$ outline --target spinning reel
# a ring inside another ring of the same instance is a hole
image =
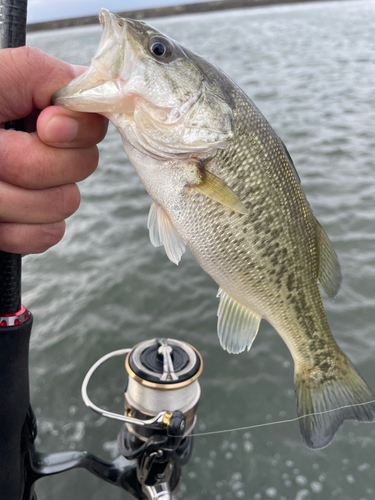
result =
[[[93,455],[86,452],[70,452],[50,454],[43,454],[36,451],[31,443],[27,462],[26,487],[23,500],[36,500],[36,495],[33,488],[35,481],[40,478],[75,468],[84,468],[99,477],[129,492],[137,499],[164,500],[172,500],[172,494],[177,491],[181,479],[182,467],[189,461],[192,451],[193,439],[191,435],[195,425],[197,408],[200,395],[200,386],[198,380],[203,368],[202,358],[196,349],[184,342],[171,339],[154,339],[140,343],[132,349],[119,350],[108,354],[97,361],[86,375],[82,387],[82,396],[86,405],[104,417],[121,421],[123,425],[118,435],[118,443],[119,457],[110,463],[105,462]],[[111,358],[127,354],[125,364],[128,380],[125,396],[125,414],[121,415],[104,410],[93,404],[87,393],[88,383],[98,367]],[[29,434],[25,442],[32,443],[36,435],[36,423],[31,412],[29,418]]]

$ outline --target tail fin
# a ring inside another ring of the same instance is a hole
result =
[[[306,377],[306,370],[297,371],[295,376],[297,399],[297,410],[299,418],[300,432],[305,443],[309,448],[318,449],[327,446],[344,420],[357,420],[361,422],[375,422],[375,408],[374,395],[348,359],[345,357],[342,370],[338,370],[333,374],[324,373],[314,377],[313,370],[308,371]]]

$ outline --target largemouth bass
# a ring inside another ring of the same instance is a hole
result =
[[[222,347],[232,354],[251,348],[262,318],[266,319],[278,332],[291,352],[295,365],[295,379],[300,430],[305,443],[310,449],[327,446],[344,419],[372,422],[375,416],[374,396],[332,336],[323,307],[319,286],[332,298],[337,294],[342,279],[337,256],[328,237],[316,219],[301,189],[300,180],[286,147],[254,104],[232,80],[215,66],[145,23],[117,17],[103,8],[100,13],[100,21],[104,30],[98,50],[86,72],[54,95],[54,103],[74,110],[100,113],[109,118],[120,132],[126,152],[152,199],[148,223],[151,241],[156,246],[163,245],[170,260],[177,264],[186,248],[194,255],[200,265],[219,284],[218,334]]]

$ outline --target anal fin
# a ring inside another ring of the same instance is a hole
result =
[[[220,298],[220,302],[218,310],[218,334],[221,346],[230,353],[236,354],[246,350],[250,350],[252,344],[257,334],[260,325],[261,317],[246,308],[233,299],[220,288],[218,294]]]
[[[168,215],[160,205],[153,201],[150,208],[147,227],[148,225],[151,243],[156,247],[164,245],[165,250],[168,257],[171,261],[178,265],[182,255],[185,251],[186,247],[182,238],[178,233],[172,223]]]

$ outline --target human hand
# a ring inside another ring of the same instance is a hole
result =
[[[43,252],[60,241],[65,231],[65,219],[76,211],[80,202],[79,189],[75,183],[86,178],[96,169],[98,162],[98,150],[96,146],[106,135],[108,120],[97,114],[73,112],[57,106],[50,106],[54,92],[82,73],[86,68],[70,65],[32,47],[0,50],[0,250],[22,254]],[[5,130],[4,122],[25,118],[26,132]]]

